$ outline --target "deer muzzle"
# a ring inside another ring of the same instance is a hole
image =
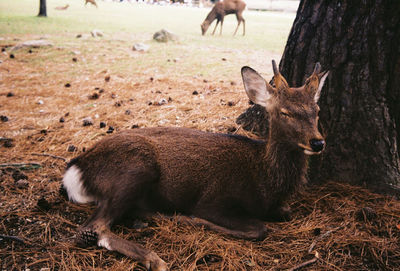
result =
[[[321,153],[324,149],[326,144],[324,140],[320,139],[311,139],[308,145],[303,144],[299,143],[298,146],[303,149],[304,153],[307,155],[316,155]]]
[[[320,152],[324,149],[325,145],[325,141],[324,140],[316,139],[311,139],[309,143],[310,143],[311,148],[313,152]]]

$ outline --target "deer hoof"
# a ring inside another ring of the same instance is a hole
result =
[[[75,241],[78,246],[83,247],[87,247],[91,246],[96,245],[98,239],[98,235],[95,231],[88,229],[84,230],[82,230],[77,233]]]
[[[284,205],[282,206],[276,207],[275,210],[271,211],[270,215],[269,213],[269,217],[268,221],[280,222],[289,221],[290,221],[292,216],[292,212],[289,206],[290,205]]]
[[[281,221],[290,221],[292,216],[292,212],[290,207],[288,206],[290,205],[285,205],[281,207],[280,206],[278,219]]]
[[[150,252],[146,257],[144,264],[149,271],[168,271],[168,267],[165,261],[162,260],[156,253],[152,252]]]

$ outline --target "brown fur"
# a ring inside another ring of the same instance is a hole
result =
[[[225,15],[236,14],[237,19],[238,23],[237,27],[233,35],[235,35],[241,23],[243,23],[243,35],[245,35],[245,20],[242,15],[244,8],[245,10],[246,4],[241,0],[225,0],[221,2],[217,2],[209,13],[204,21],[201,25],[202,35],[204,35],[213,21],[217,18],[217,22],[212,33],[213,36],[219,23],[221,23],[220,30],[220,35],[222,34],[222,30],[224,18]]]
[[[125,131],[102,140],[89,150],[70,162],[68,167],[75,166],[81,170],[83,183],[86,193],[95,199],[98,205],[96,211],[81,228],[77,236],[78,243],[86,244],[88,239],[106,240],[108,249],[118,251],[143,263],[151,270],[167,270],[166,264],[154,252],[148,251],[136,244],[122,239],[109,231],[112,224],[125,216],[134,217],[160,212],[171,214],[177,212],[182,214],[179,221],[188,222],[240,238],[263,239],[268,231],[262,221],[288,216],[282,209],[285,199],[294,192],[300,183],[304,182],[307,168],[306,152],[320,153],[324,145],[312,146],[311,142],[317,140],[320,144],[324,144],[317,127],[318,107],[314,99],[319,90],[314,88],[316,82],[317,87],[321,76],[314,73],[306,82],[312,82],[312,88],[306,85],[301,88],[276,89],[271,86],[251,68],[243,67],[242,74],[246,91],[253,101],[265,106],[270,115],[270,133],[267,141],[255,140],[237,135],[209,133],[185,128],[149,128]],[[275,80],[285,80],[280,74],[275,74]],[[194,215],[193,219],[184,215]],[[275,82],[277,86],[283,82]]]

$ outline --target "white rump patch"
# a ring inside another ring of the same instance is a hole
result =
[[[103,247],[107,249],[108,250],[112,251],[112,249],[110,245],[107,237],[102,237],[104,238],[99,239],[97,243],[97,244],[99,247]]]
[[[82,174],[79,168],[75,165],[73,165],[65,172],[63,180],[63,184],[65,188],[67,191],[69,199],[74,202],[81,203],[87,203],[92,202],[94,201],[93,197],[89,196],[86,192],[83,186],[82,179]]]

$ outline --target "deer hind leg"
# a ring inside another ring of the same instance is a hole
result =
[[[245,34],[245,21],[241,15],[242,14],[238,14],[236,15],[238,23],[238,24],[233,35],[234,36],[235,36],[238,30],[241,23],[242,21],[243,23],[243,37]]]
[[[235,36],[240,25],[241,21],[239,20],[238,19],[238,24],[234,32],[233,36]]]
[[[145,266],[147,270],[156,271],[167,271],[168,269],[167,264],[155,253],[144,248],[140,245],[130,241],[126,240],[111,232],[109,227],[111,223],[110,219],[106,219],[99,216],[102,212],[102,210],[98,210],[89,220],[85,225],[81,227],[76,236],[76,243],[80,246],[85,247],[93,245],[106,248],[107,250],[116,251],[137,261]]]
[[[136,170],[120,176],[116,179],[119,185],[123,185],[121,189],[113,189],[106,195],[101,196],[96,209],[92,215],[80,228],[76,236],[76,243],[81,246],[97,245],[111,251],[116,251],[137,261],[145,266],[148,270],[155,271],[164,271],[168,270],[167,265],[156,253],[148,250],[136,243],[126,240],[111,232],[110,228],[113,223],[123,218],[128,214],[131,216],[136,213],[140,211],[136,203],[149,193],[149,188],[155,180],[156,176],[152,171]]]
[[[154,252],[148,250],[139,245],[132,242],[124,239],[120,237],[108,230],[104,230],[99,234],[97,243],[98,245],[107,249],[111,251],[116,251],[122,254],[132,258],[136,260],[145,266],[147,270],[156,271],[167,271],[168,269],[167,264]]]

